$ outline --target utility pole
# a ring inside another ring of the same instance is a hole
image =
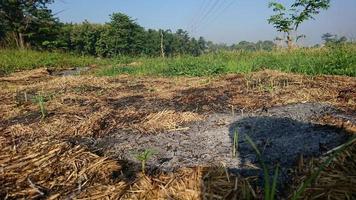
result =
[[[163,30],[160,31],[161,37],[161,55],[164,59],[165,55],[163,42],[164,41],[163,34]]]

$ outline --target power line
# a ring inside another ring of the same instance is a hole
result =
[[[210,6],[213,1],[214,0],[203,0],[203,2],[200,7],[200,8],[195,14],[190,23],[188,27],[187,27],[189,30],[193,28],[196,23],[198,23],[201,17],[205,12],[206,9],[210,7]]]
[[[232,0],[229,2],[228,0],[224,7],[213,15],[206,21],[202,23],[201,22],[197,28],[196,26],[196,31],[206,27],[208,25],[213,22],[217,19],[230,7],[236,2],[236,0]]]
[[[212,5],[208,8],[207,12],[203,13],[202,17],[195,23],[192,29],[192,32],[194,32],[195,28],[208,17],[211,13],[211,12],[215,12],[216,7],[219,5],[219,2],[224,2],[221,0],[215,0]]]
[[[219,5],[220,2],[225,2],[222,0],[215,0],[212,5],[207,11],[207,12],[204,13],[200,19],[196,24],[193,25],[196,25],[192,27],[192,32],[195,32],[196,27],[197,27],[202,23],[209,17],[212,12],[213,14],[218,6],[219,8],[220,3]]]
[[[210,20],[209,20],[204,23],[198,24],[201,26],[196,27],[196,31],[203,28],[207,25],[213,22],[217,19],[225,12],[235,3],[236,3],[236,0],[232,0],[229,2],[227,2],[226,6],[221,10],[219,11],[221,12],[216,12],[215,15],[210,18]]]
[[[207,18],[206,17],[204,21],[201,21],[201,23],[199,23],[199,25],[206,22],[205,21],[210,19],[208,18],[212,18],[210,17],[213,16],[221,10],[224,6],[226,1],[224,0],[220,0],[221,3],[222,1],[222,3],[218,5],[214,11],[212,13],[211,16],[208,17]]]

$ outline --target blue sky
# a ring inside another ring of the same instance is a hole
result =
[[[91,22],[100,23],[108,22],[110,19],[109,15],[115,12],[122,12],[137,20],[140,25],[146,28],[159,28],[175,30],[181,28],[187,30],[194,36],[202,36],[209,40],[219,43],[223,43],[232,44],[243,40],[252,41],[272,39],[279,35],[266,20],[273,13],[268,7],[268,1],[260,0],[56,0],[51,7],[60,19],[65,22],[81,22],[86,19]],[[301,43],[305,45],[315,44],[320,42],[320,37],[323,33],[330,32],[356,39],[356,0],[332,0],[330,8],[326,11],[322,11],[315,19],[302,24],[298,33],[308,36]],[[279,2],[290,4],[293,0],[280,0]]]

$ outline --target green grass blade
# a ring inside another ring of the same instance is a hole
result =
[[[259,159],[260,159],[262,155],[256,145],[248,135],[245,136],[247,141],[255,151],[257,154]]]
[[[274,199],[277,188],[277,181],[279,173],[279,167],[278,164],[275,170],[273,180],[271,189],[270,198],[272,200]]]
[[[332,161],[336,156],[340,153],[348,146],[352,144],[356,141],[356,136],[354,136],[347,142],[338,148],[327,160],[323,162],[316,172],[315,172],[304,182],[302,184],[296,192],[291,199],[294,200],[295,200],[299,199],[301,195],[305,190],[320,174]]]
[[[271,191],[271,188],[269,178],[269,174],[268,169],[264,162],[262,158],[262,155],[256,145],[248,135],[245,136],[247,141],[255,151],[256,153],[261,166],[262,166],[264,175],[264,195],[266,200],[269,200]]]
[[[269,173],[267,168],[263,161],[261,159],[261,164],[263,168],[264,174],[264,195],[266,200],[271,200],[273,199],[269,199],[271,193],[271,189],[270,180]]]
[[[236,157],[236,155],[238,147],[239,135],[237,130],[234,131],[234,136],[233,141],[234,139],[233,144],[233,157]]]

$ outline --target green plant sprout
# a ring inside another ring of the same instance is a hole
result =
[[[40,109],[41,114],[41,118],[43,119],[45,118],[47,113],[45,107],[45,98],[42,94],[38,94],[35,98],[35,100],[38,104]]]
[[[139,153],[138,152],[135,156],[135,158],[141,162],[141,170],[143,174],[145,174],[145,170],[147,161],[155,154],[155,151],[154,151],[150,149],[145,149],[143,152]]]
[[[233,150],[232,148],[233,152],[233,157],[236,157],[236,154],[238,149],[239,135],[238,131],[236,130],[234,131],[233,144]]]

